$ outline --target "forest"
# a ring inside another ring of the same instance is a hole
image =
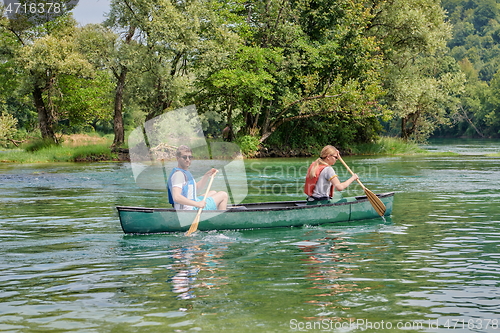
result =
[[[202,119],[205,133],[209,137],[218,138],[226,126],[232,128],[231,140],[256,149],[278,145],[299,149],[333,143],[343,148],[356,143],[371,143],[381,136],[398,137],[405,141],[424,142],[432,136],[496,138],[500,137],[500,33],[499,4],[494,0],[306,0],[112,0],[107,19],[101,24],[78,25],[71,15],[71,0],[63,0],[67,9],[56,16],[14,12],[4,6],[0,25],[0,145],[11,148],[36,137],[57,144],[63,134],[88,133],[113,136],[113,148],[126,146],[127,133],[147,120],[186,105],[195,104]]]

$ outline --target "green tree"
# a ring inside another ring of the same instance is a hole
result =
[[[12,115],[5,113],[0,113],[0,143],[4,145],[6,141],[11,140],[12,140],[15,134],[17,129],[16,130],[17,121]]]
[[[146,113],[146,119],[150,119],[170,109],[184,105],[187,93],[192,91],[195,74],[194,70],[197,62],[206,61],[209,56],[215,57],[217,45],[228,39],[225,35],[224,26],[220,26],[211,1],[207,0],[184,1],[152,0],[113,0],[111,4],[111,10],[107,24],[117,29],[130,31],[134,29],[135,33],[132,37],[137,44],[134,68],[127,66],[128,70],[134,71],[133,79],[128,82],[129,92]]]
[[[380,59],[375,52],[377,46],[373,38],[364,35],[366,25],[370,17],[362,4],[349,1],[320,1],[307,0],[298,2],[286,1],[247,1],[231,8],[240,19],[232,17],[237,24],[228,25],[243,39],[241,45],[226,57],[226,61],[213,69],[209,75],[200,78],[199,85],[203,90],[202,99],[216,101],[221,111],[226,112],[229,124],[233,115],[238,115],[242,133],[257,136],[262,143],[285,123],[320,117],[341,113],[350,114],[354,117],[373,117],[381,115],[375,101],[381,92],[377,71],[380,65]]]
[[[123,145],[125,140],[124,111],[124,100],[125,90],[127,83],[127,77],[130,69],[139,57],[136,51],[137,45],[132,39],[135,33],[135,28],[132,26],[128,28],[123,40],[120,38],[108,28],[102,25],[88,25],[84,27],[79,35],[78,42],[81,51],[95,67],[106,73],[110,73],[114,79],[113,128],[114,134],[113,147],[119,147]],[[107,24],[109,25],[113,18],[110,18]]]
[[[487,129],[484,122],[484,116],[480,110],[485,110],[485,102],[486,102],[490,93],[490,88],[486,82],[480,80],[478,71],[475,69],[473,64],[466,58],[458,63],[466,77],[466,83],[464,91],[460,98],[460,106],[456,113],[452,118],[453,122],[450,127],[445,128],[440,130],[446,135],[447,134],[456,135],[458,132],[461,135],[485,137],[484,131]]]
[[[489,120],[494,119],[495,107],[494,97],[497,92],[493,81],[500,67],[500,31],[499,10],[497,2],[493,0],[472,0],[464,3],[456,0],[445,0],[442,5],[449,13],[450,21],[453,25],[453,37],[448,44],[451,49],[451,54],[466,73],[467,77],[465,92],[460,99],[460,110],[455,115],[453,126],[449,128],[442,128],[439,134],[458,136],[466,135],[483,137],[499,135],[500,128],[497,122]]]
[[[8,29],[10,25],[9,20],[5,17],[0,17],[0,113],[8,114],[13,116],[18,120],[16,126],[25,128],[27,130],[32,130],[33,120],[36,122],[36,117],[33,119],[33,108],[29,106],[31,100],[19,95],[20,77],[19,72],[16,70],[15,57],[18,51],[20,43],[16,35],[11,33]]]
[[[485,105],[483,113],[477,116],[483,116],[486,126],[488,126],[488,134],[491,136],[498,136],[500,133],[500,72],[497,72],[494,76],[490,83],[489,93],[486,100],[484,104]]]
[[[43,138],[56,142],[57,124],[66,119],[82,121],[89,121],[91,113],[100,116],[104,112],[102,108],[95,108],[96,104],[89,101],[102,99],[106,93],[101,85],[94,85],[94,94],[90,94],[87,88],[97,81],[95,69],[85,56],[80,52],[76,37],[79,31],[74,20],[68,15],[64,15],[54,20],[38,26],[28,25],[20,25],[16,20],[11,20],[2,26],[2,34],[17,42],[10,53],[12,68],[16,73],[16,78],[18,82],[18,96],[30,95],[37,112],[40,131]],[[68,89],[67,85],[73,86],[79,89]],[[61,85],[61,79],[65,84]]]
[[[248,126],[244,132],[253,135],[259,134],[259,124],[258,122],[263,103],[272,101],[274,89],[277,82],[276,77],[279,65],[283,60],[282,50],[257,47],[241,46],[237,53],[230,58],[226,66],[214,72],[201,84],[203,87],[203,92],[198,94],[197,98],[203,106],[209,101],[216,106],[218,105],[225,109],[227,122],[231,127],[233,124],[233,112],[242,111]],[[250,115],[255,115],[253,122],[250,122]]]
[[[496,20],[498,16],[499,11],[498,6],[496,0],[482,0],[477,2],[477,6],[474,11],[474,16],[472,22],[474,26],[477,31],[481,31],[489,24],[490,20]]]
[[[403,139],[426,140],[440,124],[446,124],[449,120],[449,114],[454,112],[458,103],[457,97],[461,92],[464,78],[454,60],[446,55],[446,42],[451,38],[451,26],[445,22],[445,14],[438,2],[427,0],[410,1],[404,0],[373,2],[371,8],[374,17],[369,27],[369,33],[381,41],[381,51],[385,60],[382,74],[385,88],[387,93],[382,101],[392,112],[395,122],[399,122],[400,134]]]
[[[58,79],[56,88],[59,93],[58,96],[53,97],[53,103],[58,107],[58,119],[67,121],[68,125],[67,131],[72,133],[72,128],[81,129],[86,127],[90,128],[93,123],[100,121],[110,121],[112,118],[112,107],[110,101],[112,99],[113,83],[107,71],[100,71],[93,74],[92,79],[78,77],[71,75],[61,75]]]

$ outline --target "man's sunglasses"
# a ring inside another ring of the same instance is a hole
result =
[[[191,155],[182,155],[184,156],[180,156],[185,160],[187,160],[189,158],[191,160],[193,160],[194,157]]]

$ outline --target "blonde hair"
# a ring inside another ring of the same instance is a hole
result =
[[[339,153],[338,152],[338,151],[334,146],[328,145],[322,149],[320,154],[320,158],[316,159],[312,164],[312,166],[308,175],[309,178],[314,178],[316,175],[316,171],[319,165],[328,165],[328,163],[324,161],[324,158],[328,157],[330,155]]]

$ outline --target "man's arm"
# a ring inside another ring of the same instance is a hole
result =
[[[218,169],[213,168],[211,169],[205,173],[201,180],[196,183],[197,192],[200,193],[205,186],[206,186],[207,182],[211,175],[218,171],[216,170]]]
[[[175,202],[182,205],[192,206],[200,208],[204,208],[206,203],[204,202],[206,201],[202,201],[196,202],[198,201],[191,200],[182,195],[182,189],[178,187],[173,187],[172,190],[172,197],[174,201]]]

